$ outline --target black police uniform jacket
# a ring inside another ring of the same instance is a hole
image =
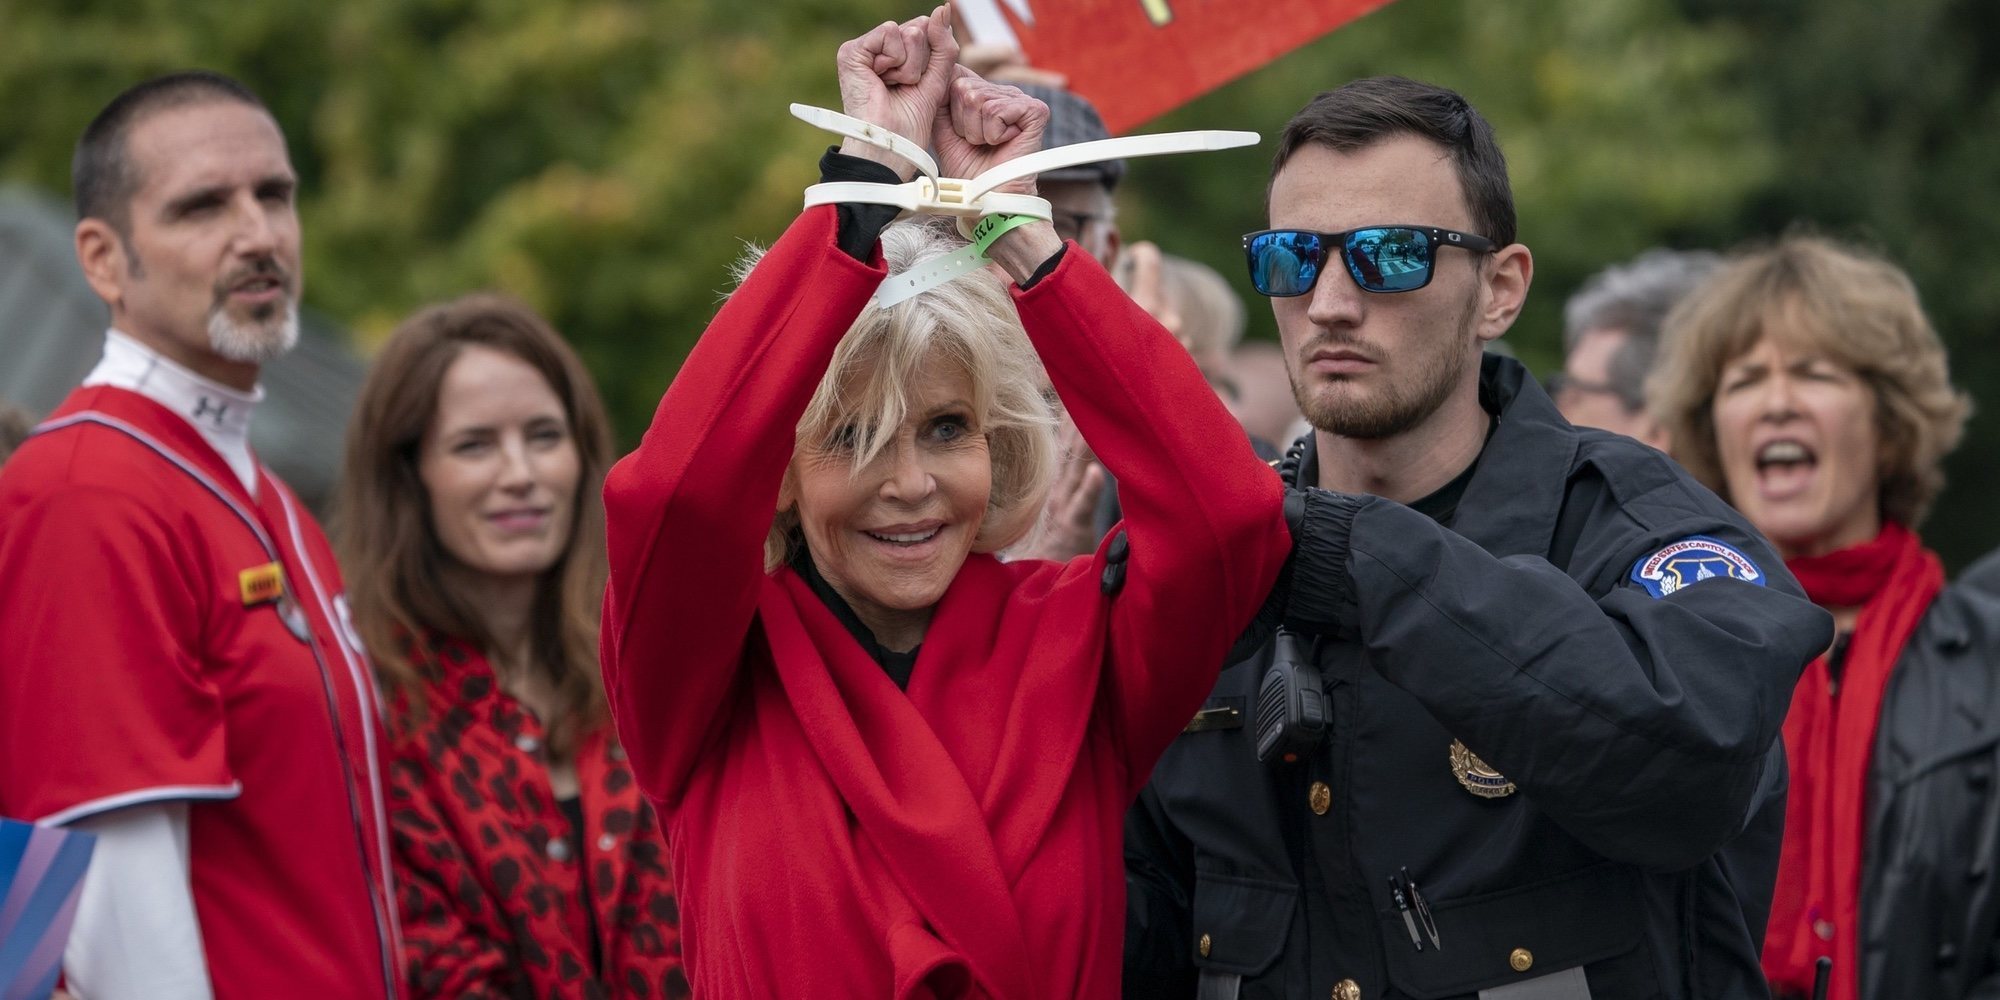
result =
[[[1866,792],[1867,823],[1861,879],[1860,995],[1866,999],[1994,1000],[2000,993],[2000,825],[2000,654],[2000,552],[1981,559],[1936,599],[1905,646],[1884,693]]]
[[[1808,602],[1767,543],[1733,510],[1660,453],[1622,436],[1571,427],[1517,361],[1485,357],[1479,395],[1495,424],[1447,527],[1400,503],[1310,490],[1290,574],[1221,675],[1207,706],[1171,748],[1128,818],[1128,997],[1195,996],[1258,998],[1457,998],[1542,980],[1512,998],[1542,995],[1581,968],[1592,1000],[1767,997],[1758,962],[1780,843],[1786,783],[1780,730],[1798,675],[1831,641],[1831,617]],[[1294,764],[1259,763],[1252,738],[1256,686],[1270,663],[1274,620],[1310,634],[1333,716],[1327,741]],[[1639,563],[1692,536],[1719,543],[1760,570],[1750,583],[1727,571],[1657,598],[1634,575]],[[1515,787],[1496,799],[1473,795],[1454,773],[1456,739]],[[1437,941],[1403,921],[1388,880],[1406,869],[1434,920]],[[1310,446],[1295,478],[1316,483]]]

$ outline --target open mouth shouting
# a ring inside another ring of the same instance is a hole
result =
[[[1757,449],[1754,456],[1758,490],[1766,499],[1779,500],[1795,497],[1809,488],[1819,463],[1816,451],[1801,441],[1791,438],[1778,438],[1766,442]]]

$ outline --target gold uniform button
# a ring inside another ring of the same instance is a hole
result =
[[[1314,781],[1309,788],[1309,804],[1312,811],[1317,815],[1324,815],[1329,811],[1331,803],[1331,790],[1329,785],[1320,781]]]
[[[1516,948],[1511,951],[1508,958],[1509,965],[1514,971],[1522,973],[1529,971],[1533,964],[1534,960],[1532,953],[1524,948]]]
[[[1331,994],[1332,1000],[1361,1000],[1361,990],[1358,984],[1352,979],[1342,979],[1333,986]]]
[[[1200,955],[1205,958],[1211,954],[1212,946],[1212,940],[1209,934],[1203,934],[1199,940],[1198,945],[1198,950]]]

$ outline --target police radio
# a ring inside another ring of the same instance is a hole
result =
[[[1290,764],[1313,750],[1323,741],[1331,724],[1331,713],[1320,674],[1299,637],[1280,626],[1274,639],[1274,657],[1260,684],[1254,716],[1254,736],[1258,761],[1268,763],[1276,759]]]
[[[1273,658],[1260,683],[1252,724],[1258,761],[1292,763],[1316,748],[1324,739],[1331,725],[1331,711],[1316,664],[1302,639],[1280,624],[1273,639]],[[1296,535],[1303,530],[1305,494],[1296,487],[1307,447],[1314,439],[1309,433],[1298,438],[1275,467],[1286,490],[1284,513],[1289,528]]]

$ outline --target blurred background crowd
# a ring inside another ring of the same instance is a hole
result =
[[[14,0],[0,10],[0,179],[0,396],[40,417],[95,361],[102,310],[75,272],[66,199],[70,152],[80,127],[117,89],[150,75],[196,64],[236,75],[269,101],[292,144],[309,272],[305,346],[268,372],[276,402],[261,419],[262,454],[316,503],[330,495],[338,439],[366,358],[415,307],[475,288],[503,288],[539,310],[572,341],[602,385],[621,451],[629,447],[717,302],[742,239],[770,240],[794,214],[824,136],[786,116],[788,102],[835,103],[826,54],[857,25],[908,15],[907,5],[875,0],[744,5],[593,0],[366,0],[335,5],[279,0],[250,7],[168,2],[137,5]],[[2000,385],[2000,354],[1983,348],[2000,321],[2000,290],[1987,277],[2000,252],[1986,235],[1999,229],[2000,40],[1989,6],[1958,0],[1626,0],[1496,4],[1475,0],[1401,0],[1141,128],[1245,128],[1271,136],[1303,96],[1362,75],[1395,72],[1458,89],[1494,121],[1506,151],[1537,280],[1524,316],[1504,341],[1539,374],[1560,368],[1564,301],[1594,272],[1653,247],[1722,249],[1799,224],[1875,247],[1910,273],[1952,354],[1953,379],[1981,400]],[[1116,193],[1123,233],[1213,267],[1248,298],[1236,234],[1261,227],[1266,147],[1138,162]],[[2000,502],[2000,484],[1976,473],[2000,441],[2000,422],[1976,412],[1926,535],[1955,570],[1992,546],[1985,512]],[[1247,310],[1247,341],[1276,339],[1268,309]]]

